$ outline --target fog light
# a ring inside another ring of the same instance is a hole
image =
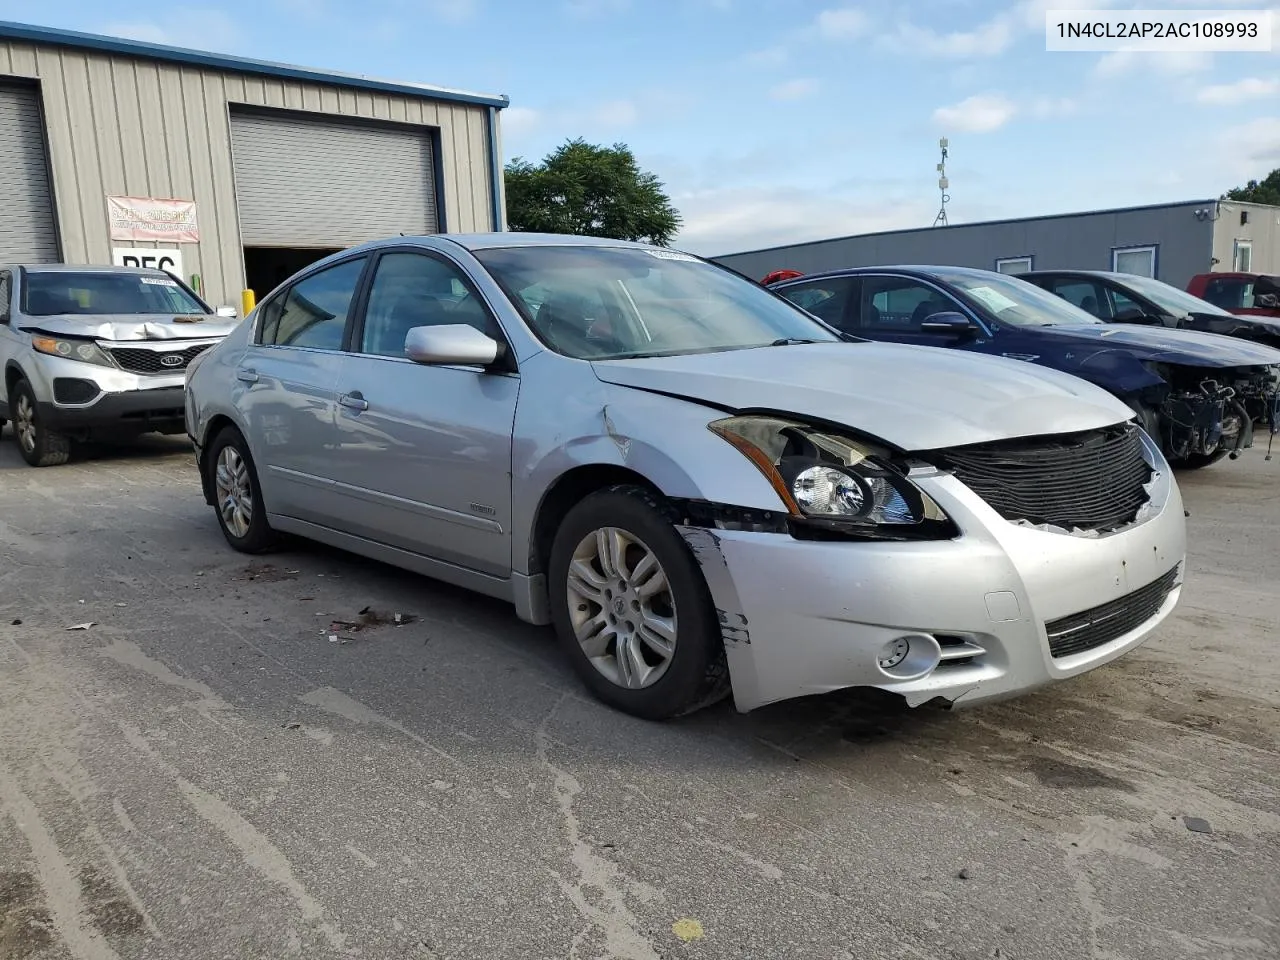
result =
[[[941,646],[932,635],[920,633],[900,636],[886,642],[877,655],[877,666],[884,675],[900,681],[915,680],[927,675],[936,668],[941,658]]]
[[[900,637],[891,641],[884,646],[878,661],[881,668],[887,670],[899,665],[910,653],[910,642],[905,638]]]

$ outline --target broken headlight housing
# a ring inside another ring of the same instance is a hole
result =
[[[709,429],[736,447],[764,474],[790,512],[792,533],[798,536],[828,536],[891,540],[948,539],[959,534],[957,528],[940,506],[907,477],[907,468],[895,464],[890,451],[831,429],[768,415],[745,415],[710,422]]]

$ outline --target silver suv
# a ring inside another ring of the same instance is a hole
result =
[[[54,265],[0,266],[0,362],[4,375],[4,389],[0,396],[0,428],[10,419],[23,458],[34,467],[66,463],[72,441],[125,439],[146,432],[179,433],[183,431],[184,383],[188,362],[230,333],[238,321],[232,308],[213,309],[181,281],[163,271],[128,268]]]

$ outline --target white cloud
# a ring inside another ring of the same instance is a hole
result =
[[[1035,34],[1044,35],[1046,12],[1052,9],[1098,9],[1112,6],[1115,0],[1023,0],[987,19],[960,30],[942,32],[904,20],[880,38],[880,45],[896,52],[941,59],[970,59],[999,56],[1024,35]]]
[[[770,89],[769,94],[770,99],[777,101],[792,101],[806,98],[817,92],[820,86],[819,81],[813,78],[796,78],[779,84]]]
[[[233,49],[240,45],[244,36],[238,25],[226,14],[218,10],[203,8],[175,8],[146,20],[119,21],[107,24],[100,31],[105,34],[145,42],[174,46],[223,51]]]
[[[1031,101],[1028,108],[1028,112],[1037,119],[1048,119],[1067,116],[1076,113],[1079,109],[1079,103],[1071,98],[1064,98],[1040,97]]]
[[[1003,95],[973,95],[953,105],[940,107],[934,111],[933,118],[936,124],[948,131],[972,133],[983,133],[995,131],[1009,122],[1017,112],[1017,106]]]
[[[1280,78],[1244,78],[1234,83],[1206,86],[1195,95],[1198,102],[1214,105],[1231,105],[1243,103],[1252,100],[1280,96]]]
[[[1102,79],[1111,79],[1125,74],[1144,70],[1166,76],[1183,76],[1203,72],[1213,65],[1213,53],[1200,51],[1118,51],[1105,54],[1096,62],[1093,72],[1096,77]]]
[[[936,198],[904,201],[900,198],[869,200],[835,196],[828,190],[760,187],[739,187],[674,194],[673,199],[685,222],[675,244],[702,255],[720,255],[732,252],[837,236],[929,225],[936,212]]]
[[[1273,169],[1280,167],[1280,117],[1264,117],[1244,124],[1223,130],[1214,137],[1224,166],[1228,168],[1231,178],[1242,181],[1252,178],[1260,179]]]
[[[539,111],[526,107],[514,106],[502,110],[500,116],[502,130],[505,136],[518,138],[530,134],[539,127],[543,116]]]
[[[869,19],[863,10],[852,7],[823,10],[817,16],[813,24],[818,32],[825,37],[832,39],[851,39],[863,35],[869,26]]]

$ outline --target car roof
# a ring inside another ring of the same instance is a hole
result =
[[[436,235],[472,251],[486,249],[531,246],[563,246],[618,247],[642,249],[653,249],[654,245],[622,240],[589,236],[512,231],[502,232]],[[401,240],[412,239],[427,239],[421,238],[400,238]]]
[[[1123,282],[1134,277],[1135,275],[1111,271],[1074,269],[1049,269],[1028,271],[1019,275],[1030,276],[1044,276],[1048,275],[1090,277],[1109,279]],[[1155,279],[1153,278],[1140,278],[1144,279]]]
[[[87,273],[124,274],[154,276],[170,276],[166,272],[156,268],[141,268],[111,265],[39,264],[24,264],[0,265],[0,269],[22,270],[28,273]]]
[[[994,275],[999,276],[1008,276],[991,271],[974,268],[939,265],[900,265],[886,264],[849,267],[809,274],[796,278],[772,284],[771,287],[781,287],[820,279],[859,275],[871,273],[899,273],[927,277],[935,277],[940,274],[967,276],[980,279]]]

